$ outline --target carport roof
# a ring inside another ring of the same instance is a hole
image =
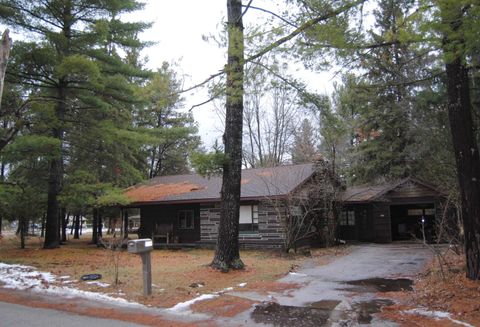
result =
[[[442,197],[446,195],[436,187],[430,184],[420,180],[412,178],[407,178],[396,182],[382,184],[380,185],[367,185],[353,186],[349,187],[342,193],[340,198],[343,203],[365,203],[385,200],[384,197],[390,193],[410,183],[421,187],[430,191],[428,195],[434,195],[440,197]]]
[[[124,194],[133,201],[129,206],[138,205],[158,204],[167,203],[186,203],[215,202],[220,200],[220,194],[222,179],[220,176],[205,177],[195,174],[189,174],[185,175],[178,175],[162,176],[156,177],[145,182],[128,188]],[[314,172],[314,164],[300,164],[274,167],[242,170],[241,189],[241,200],[253,200],[265,198],[286,196],[306,181]]]

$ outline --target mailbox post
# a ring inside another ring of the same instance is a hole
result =
[[[142,261],[143,275],[143,284],[144,296],[151,295],[152,289],[151,264],[151,255],[150,253],[153,249],[153,243],[151,239],[139,239],[137,240],[132,240],[127,242],[127,248],[129,253],[138,254],[140,255]]]

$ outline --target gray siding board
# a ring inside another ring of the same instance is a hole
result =
[[[285,237],[283,226],[282,217],[277,217],[277,211],[273,208],[271,204],[262,201],[258,203],[258,233],[246,234],[239,233],[239,240],[241,244],[243,243],[252,245],[255,244],[262,244],[275,245],[275,247],[279,247],[283,246]],[[200,204],[201,227],[201,238],[200,242],[207,242],[217,239],[218,227],[220,219],[219,204]],[[256,204],[249,201],[246,205]]]

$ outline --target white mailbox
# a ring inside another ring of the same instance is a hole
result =
[[[132,240],[128,241],[127,246],[127,248],[129,253],[139,254],[152,251],[153,249],[153,241],[150,239],[138,239],[136,240]]]

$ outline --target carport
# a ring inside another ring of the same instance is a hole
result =
[[[430,242],[434,236],[433,234],[434,230],[435,216],[435,203],[417,204],[413,204],[391,205],[390,208],[392,239],[393,240],[423,239],[425,233],[425,238]]]
[[[435,236],[435,223],[442,214],[445,201],[445,194],[433,185],[413,178],[409,178],[390,184],[353,186],[346,189],[341,198],[343,210],[339,220],[338,235],[339,239],[375,242],[380,243],[388,243],[396,240],[423,239],[423,230],[427,240],[432,241]]]

